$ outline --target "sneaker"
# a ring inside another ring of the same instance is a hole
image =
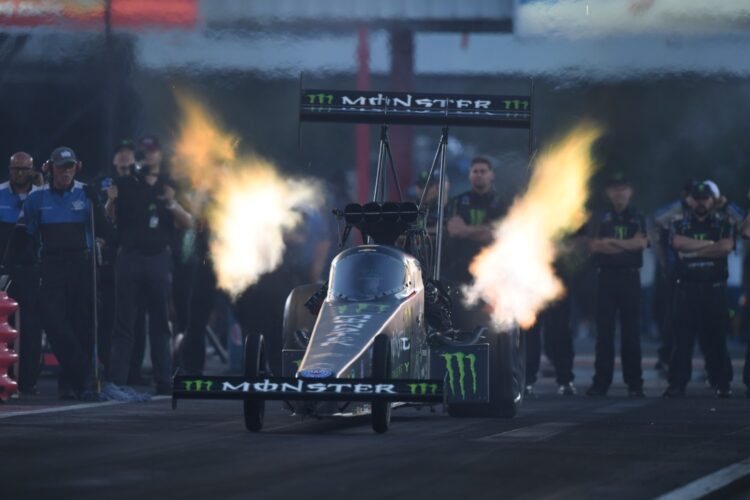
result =
[[[592,385],[586,392],[586,396],[591,397],[606,397],[607,393],[607,389],[594,385]]]
[[[130,387],[124,386],[118,386],[110,382],[106,382],[102,386],[101,392],[103,396],[111,400],[122,401],[146,401],[150,400],[151,396],[145,393],[139,393]]]
[[[565,396],[572,396],[576,395],[577,392],[573,382],[570,382],[566,384],[561,384],[558,389],[558,395]]]
[[[629,388],[628,391],[628,397],[631,398],[644,398],[646,397],[644,392],[642,388]]]
[[[676,399],[685,397],[685,388],[681,386],[674,385],[670,385],[665,391],[662,396],[665,399]]]
[[[731,398],[732,393],[731,389],[727,387],[722,387],[724,388],[717,388],[716,391],[716,397],[722,399],[726,399]]]
[[[534,389],[533,385],[526,385],[523,392],[524,392],[524,397],[529,398],[536,398],[537,396],[534,390]]]

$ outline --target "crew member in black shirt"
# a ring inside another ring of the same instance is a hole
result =
[[[472,160],[468,178],[473,188],[448,201],[445,219],[448,238],[446,245],[445,274],[448,279],[460,283],[466,283],[470,281],[469,265],[482,248],[492,242],[493,236],[491,224],[503,216],[507,210],[507,205],[494,190],[493,185],[495,174],[490,160],[484,157],[477,157]]]
[[[712,211],[716,202],[712,188],[707,183],[699,183],[694,189],[692,195],[695,203],[689,216],[673,224],[672,246],[678,253],[676,305],[676,330],[675,345],[669,367],[669,386],[663,396],[667,398],[677,398],[685,396],[685,388],[691,377],[693,347],[696,337],[703,335],[707,369],[710,378],[716,385],[716,397],[726,398],[731,396],[729,375],[724,363],[727,356],[726,338],[728,315],[728,305],[726,291],[726,283],[728,276],[728,255],[734,248],[734,226],[722,215]]]
[[[605,396],[613,379],[615,355],[615,337],[616,317],[618,313],[621,327],[621,356],[623,376],[630,397],[643,397],[640,336],[640,268],[642,264],[642,252],[648,245],[645,217],[629,205],[633,192],[632,188],[622,173],[615,173],[610,179],[606,188],[606,194],[611,205],[610,209],[596,216],[591,229],[593,234],[590,246],[598,269],[597,307],[596,316],[597,330],[595,364],[595,372],[592,385],[587,392],[587,396]]]
[[[132,355],[135,318],[139,295],[143,298],[149,317],[149,332],[154,376],[157,394],[167,394],[171,392],[171,350],[168,314],[172,262],[169,244],[174,228],[188,228],[192,226],[192,217],[175,201],[175,190],[168,179],[154,166],[144,166],[135,175],[119,178],[109,189],[106,208],[109,216],[115,220],[120,245],[115,264],[116,294],[115,307],[115,321],[107,380],[118,386],[126,385]]]

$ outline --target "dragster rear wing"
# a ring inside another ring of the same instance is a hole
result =
[[[422,403],[438,403],[444,401],[443,380],[391,380],[353,379],[306,379],[263,377],[251,378],[239,376],[175,376],[173,383],[173,402],[179,399],[251,399],[296,401],[307,400],[346,401],[392,401]]]
[[[477,95],[400,92],[360,91],[341,91],[314,89],[301,89],[299,121],[354,123],[427,125],[450,126],[472,126],[531,129],[532,124],[532,96]]]

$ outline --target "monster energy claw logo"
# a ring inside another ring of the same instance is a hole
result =
[[[324,93],[318,93],[316,94],[308,94],[305,96],[309,99],[309,104],[332,104],[333,100],[333,95]]]
[[[187,380],[183,382],[185,391],[194,391],[198,392],[203,391],[211,391],[213,381],[197,380]]]
[[[452,394],[456,396],[455,381],[455,373],[453,365],[453,359],[456,360],[458,371],[458,384],[462,399],[466,399],[466,370],[465,361],[468,360],[469,368],[472,378],[472,393],[476,395],[477,388],[476,354],[465,354],[461,352],[455,353],[445,353],[439,356],[445,359],[449,385]]]
[[[506,110],[512,109],[517,110],[521,110],[522,107],[524,110],[528,110],[529,105],[529,101],[525,100],[515,99],[513,100],[504,100],[503,103]]]
[[[434,395],[437,393],[438,385],[433,383],[421,383],[417,384],[408,384],[409,390],[412,395],[427,395],[429,394]]]

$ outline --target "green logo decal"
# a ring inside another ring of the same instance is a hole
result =
[[[705,233],[697,233],[693,235],[693,237],[694,239],[703,241],[708,239],[707,236],[709,236]]]
[[[317,93],[319,94],[308,94],[305,96],[309,99],[309,104],[332,104],[333,100],[333,94]]]
[[[482,225],[485,221],[487,214],[485,210],[481,209],[470,209],[469,215],[470,217],[469,225]]]
[[[519,110],[523,109],[524,110],[528,110],[529,105],[529,101],[525,100],[515,99],[517,100],[507,100],[503,101],[506,110]]]
[[[199,380],[188,380],[183,382],[185,391],[194,391],[198,392],[203,391],[211,391],[213,381]]]
[[[340,315],[347,314],[353,307],[354,314],[371,313],[381,313],[386,312],[389,308],[389,306],[385,304],[356,303],[352,304],[346,304],[335,306],[337,313]]]
[[[437,384],[423,383],[417,384],[408,384],[409,390],[412,395],[429,395],[427,394],[435,395],[437,392],[438,386]]]
[[[472,393],[476,394],[477,390],[476,354],[465,354],[461,352],[455,353],[445,353],[440,356],[445,359],[451,393],[456,396],[455,383],[455,373],[453,365],[453,359],[455,359],[458,369],[459,388],[462,400],[466,398],[466,388],[465,384],[466,372],[465,361],[468,360],[469,364],[469,368],[472,378]]]
[[[629,227],[625,226],[618,225],[613,227],[614,234],[615,238],[622,240],[626,239],[628,230],[628,228]]]

